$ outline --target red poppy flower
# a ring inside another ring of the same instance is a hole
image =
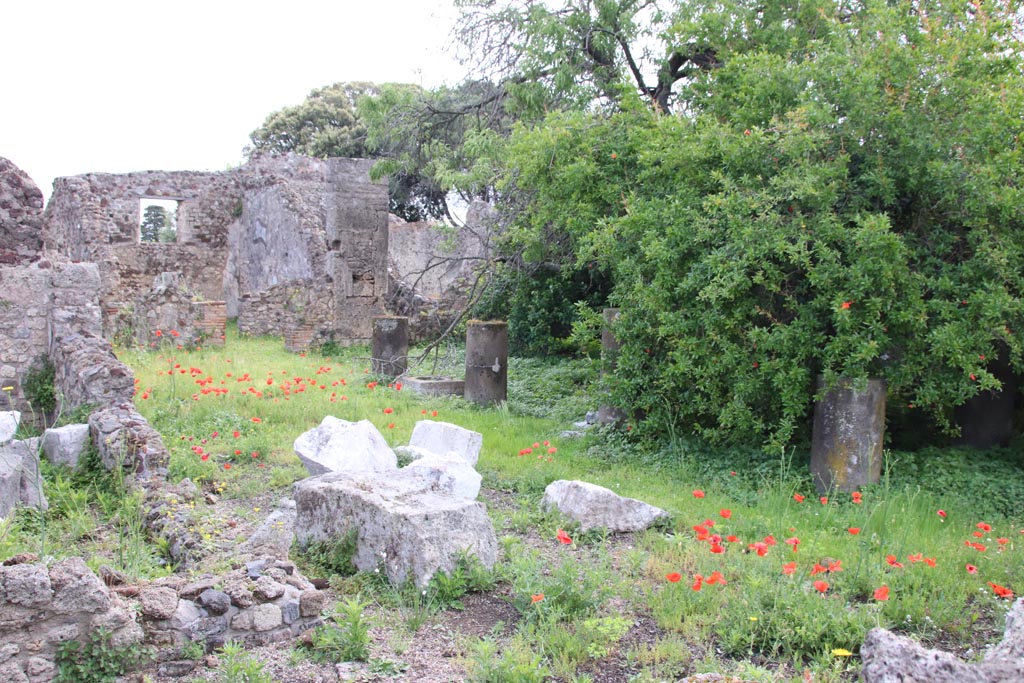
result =
[[[786,575],[792,575],[795,571],[797,567],[797,562],[793,561],[782,565],[782,572]]]
[[[823,505],[827,505],[828,501],[828,497],[824,496],[823,496],[819,498],[819,502]]]
[[[732,543],[740,542],[739,541],[738,537],[734,535],[730,535],[726,537],[726,541]]]
[[[692,591],[700,591],[702,587],[703,580],[703,576],[699,574],[695,575],[693,584],[691,586]]]
[[[711,584],[728,585],[722,574],[718,571],[713,571],[706,579],[706,583]]]
[[[224,465],[224,469],[228,471],[231,467],[231,463],[225,463]]]
[[[991,532],[992,526],[984,522],[980,522],[975,525],[979,529],[983,532]]]
[[[394,422],[390,422],[387,426],[389,429],[393,429],[395,428],[395,424]]]
[[[703,490],[697,489],[692,492],[692,495],[696,498],[701,499],[705,497],[705,493]]]
[[[804,496],[798,493],[794,493],[792,497],[797,503],[801,503],[804,502],[805,498]]]
[[[815,563],[812,568],[810,573],[810,577],[821,573],[825,573],[827,571],[825,567],[818,563]]]
[[[558,529],[556,533],[556,537],[558,541],[564,545],[568,545],[572,544],[572,540],[566,532],[562,529]]]
[[[749,545],[748,548],[755,550],[758,556],[762,557],[766,556],[768,552],[768,548],[767,544],[760,542],[756,542]]]
[[[252,417],[251,420],[254,423],[261,423],[262,421],[262,419],[258,417]]]
[[[158,329],[154,333],[156,337],[162,337],[162,331]]]
[[[829,589],[829,584],[822,580],[818,580],[813,583],[814,588],[820,593],[824,593]]]
[[[724,552],[724,547],[717,543],[716,543],[711,546],[710,551],[715,554],[720,554]]]
[[[883,585],[874,591],[873,596],[875,600],[881,601],[885,601],[889,599],[889,594],[890,590],[887,586]]]
[[[237,430],[232,432],[232,436],[235,438],[239,438],[241,435],[241,433]]]
[[[383,409],[383,413],[386,414],[391,414],[394,412],[393,408],[389,407],[387,407]]]
[[[860,533],[861,529],[856,527],[851,527],[847,529],[848,533],[852,535],[857,535]]]
[[[1009,538],[1001,537],[996,539],[997,542],[1000,546],[1005,545],[1009,542]]]
[[[907,556],[907,558],[912,564],[923,561],[923,553],[912,554]]]
[[[934,558],[923,558],[923,562],[928,566],[931,567],[935,567],[936,565],[936,559]]]
[[[968,563],[965,567],[968,574],[977,574],[978,570],[977,567]]]
[[[721,509],[720,512],[720,516],[723,518],[727,519],[731,518],[733,512],[729,509]]]
[[[898,568],[902,568],[905,566],[898,561],[894,555],[886,555],[886,560],[889,565]]]
[[[843,301],[841,305],[841,310],[846,310],[850,309],[852,302],[850,301]]]
[[[555,447],[549,447],[547,452],[550,454],[553,454],[557,452],[557,448]]]
[[[439,413],[435,410],[431,411],[431,417],[436,417],[438,414]]]
[[[763,538],[763,542],[769,546],[773,546],[777,544],[776,540],[773,535],[769,535]]]
[[[835,561],[831,561],[828,563],[827,570],[829,573],[833,573],[843,571],[843,569],[841,566],[841,560],[837,560]]]
[[[545,594],[541,593],[539,594],[535,594],[531,595],[531,604],[535,604],[543,600],[544,600],[544,595]]]
[[[947,517],[947,513],[944,510],[940,509],[936,511],[939,517],[944,519]]]
[[[1003,598],[1012,598],[1014,595],[1013,591],[1009,589],[994,583],[988,581],[988,584],[993,590],[998,597]]]
[[[792,537],[785,540],[785,543],[791,545],[793,552],[797,552],[800,541],[797,537]]]
[[[973,534],[972,535],[977,538],[981,538],[985,535],[980,531],[976,531],[971,533]]]
[[[855,504],[862,504],[862,494],[856,491],[852,493],[852,502]]]
[[[666,575],[666,580],[670,582],[675,583],[679,582],[682,578],[680,573],[677,572],[673,572]]]

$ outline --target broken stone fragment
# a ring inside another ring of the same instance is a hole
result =
[[[562,514],[579,523],[583,531],[598,528],[605,528],[612,532],[635,532],[668,520],[668,512],[635,499],[623,497],[606,488],[582,481],[559,480],[547,485],[541,504],[544,509],[556,509]]]
[[[324,417],[320,425],[300,435],[294,442],[294,450],[310,475],[315,476],[331,472],[351,472],[362,471],[387,472],[397,469],[397,458],[375,426],[368,419],[353,423],[329,415]]]

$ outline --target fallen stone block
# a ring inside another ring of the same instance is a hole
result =
[[[949,653],[924,647],[908,637],[897,635],[880,627],[869,631],[861,648],[862,668],[861,675],[864,683],[1008,683],[1012,681],[1024,681],[1024,599],[1018,599],[1007,615],[1004,636],[1000,643],[989,649],[981,662],[969,664]]]
[[[477,464],[482,444],[482,435],[454,424],[427,420],[417,421],[410,439],[409,446],[415,448],[434,453],[441,456],[458,457],[474,468]]]
[[[72,468],[76,467],[89,442],[89,426],[85,424],[73,424],[61,427],[48,429],[44,432],[42,439],[42,448],[47,460],[53,464],[62,465]]]
[[[2,411],[0,414],[0,444],[5,444],[13,439],[20,423],[21,415],[20,411]]]
[[[366,419],[355,423],[326,415],[319,426],[300,435],[294,442],[294,449],[300,460],[312,476],[333,472],[355,472],[362,471],[385,472],[397,469],[397,458],[375,426]]]
[[[473,501],[478,496],[482,481],[482,476],[462,458],[452,454],[445,456],[430,454],[425,457],[419,458],[400,470],[399,475],[403,477],[410,477],[421,482],[425,488],[430,488],[438,492]]]
[[[579,523],[582,530],[587,531],[596,528],[605,528],[612,532],[632,532],[649,528],[653,524],[668,521],[668,512],[635,499],[623,497],[606,488],[582,481],[559,480],[547,485],[541,504],[544,509],[554,508],[567,517]]]
[[[312,543],[338,541],[354,530],[358,536],[352,563],[358,570],[371,571],[380,567],[396,586],[411,579],[417,587],[424,588],[436,572],[453,572],[462,553],[474,554],[485,567],[492,567],[496,558],[497,543],[492,523],[482,504],[422,488],[422,483],[399,477],[374,478],[372,474],[331,473],[296,482],[293,492],[297,507],[295,532],[298,545],[305,547]]]

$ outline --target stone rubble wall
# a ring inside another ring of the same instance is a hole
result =
[[[0,156],[0,264],[12,265],[35,260],[42,249],[42,227],[43,194],[33,180],[9,160]]]
[[[111,632],[114,647],[124,647],[142,641],[143,632],[127,603],[109,590],[80,557],[70,557],[48,566],[38,563],[0,566],[0,681],[7,683],[48,683],[57,677],[56,653],[60,644],[72,640],[81,640],[101,627]]]
[[[129,304],[149,290],[154,276],[160,272],[181,271],[189,289],[209,299],[221,298],[223,270],[227,257],[227,232],[242,197],[237,176],[231,173],[145,171],[125,174],[94,173],[54,180],[54,191],[44,214],[47,245],[72,260],[98,263],[103,280],[103,305]],[[177,244],[140,243],[138,236],[142,198],[161,198],[179,200]]]
[[[314,343],[323,343],[333,338],[335,309],[329,283],[323,280],[316,282],[309,280],[295,280],[273,286],[259,293],[243,295],[239,307],[238,327],[240,333],[255,336],[275,334],[279,335],[288,330],[300,327],[312,327]]]
[[[49,336],[49,303],[47,292],[50,276],[49,263],[37,263],[25,266],[0,266],[0,356],[0,410],[16,410],[25,414],[25,419],[29,419],[33,410],[24,391],[23,382],[28,372],[41,368],[46,359]]]
[[[318,590],[300,574],[292,561],[258,558],[227,574],[205,577],[192,581],[176,576],[156,580],[139,591],[140,609],[147,642],[157,646],[166,658],[174,658],[176,650],[193,641],[203,642],[209,650],[230,641],[240,641],[249,647],[290,639],[323,623],[320,615],[326,603],[326,594]]]
[[[225,302],[227,316],[238,316],[244,329],[273,329],[286,312],[272,307],[279,303],[273,294],[262,298],[262,293],[290,283],[315,283],[318,293],[332,296],[329,314],[315,321],[328,338],[355,341],[369,340],[373,316],[382,314],[387,288],[387,182],[369,180],[370,160],[350,159],[321,160],[290,154],[277,157],[258,156],[239,168],[219,173],[149,171],[124,174],[95,173],[55,180],[53,195],[44,214],[45,243],[68,259],[97,263],[102,281],[100,302],[109,335],[127,320],[143,314],[153,278],[164,271],[181,273],[180,288],[196,300]],[[139,243],[140,204],[144,198],[164,198],[179,201],[177,243]],[[243,306],[244,297],[263,299],[264,306]]]
[[[118,585],[113,591],[78,557],[67,558],[48,566],[32,557],[14,558],[0,569],[0,679],[5,683],[52,683],[59,673],[56,655],[60,644],[72,640],[82,640],[102,627],[110,633],[112,646],[122,648],[141,643],[155,647],[162,671],[176,670],[178,675],[186,674],[196,663],[180,661],[183,646],[200,641],[208,652],[232,640],[252,646],[290,639],[323,623],[321,616],[328,596],[315,588],[290,561],[260,556],[221,576],[205,575],[191,581],[179,576],[165,577],[142,586]]]

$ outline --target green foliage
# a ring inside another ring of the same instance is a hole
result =
[[[872,2],[852,11],[830,2],[779,5],[766,12],[760,3],[682,5],[669,36],[674,47],[707,46],[720,68],[693,74],[680,94],[686,116],[665,116],[624,100],[618,113],[551,113],[540,126],[518,128],[499,158],[506,168],[498,187],[507,197],[526,192],[531,200],[518,211],[506,245],[529,262],[553,262],[567,272],[595,262],[613,281],[608,300],[623,310],[614,332],[623,346],[613,392],[617,403],[645,419],[644,429],[658,436],[692,432],[716,441],[786,443],[799,438],[810,413],[819,373],[831,387],[841,378],[885,378],[892,400],[926,414],[946,431],[955,431],[950,410],[982,392],[1001,388],[990,363],[1022,365],[1024,242],[1020,206],[1024,88],[1015,9],[991,4],[976,10],[931,4],[921,13],[904,4]]]
[[[111,641],[111,632],[101,628],[90,633],[82,640],[72,640],[61,643],[57,648],[56,657],[58,672],[56,680],[60,683],[112,683],[119,677],[150,660],[153,655],[151,649],[137,643],[126,645],[114,646]]]
[[[273,679],[264,669],[264,665],[235,642],[228,642],[221,648],[220,683],[273,683]]]
[[[591,362],[584,360],[563,361],[547,360],[540,358],[511,358],[508,382],[508,405],[518,415],[537,417],[550,417],[566,422],[572,422],[581,419],[587,411],[597,407],[591,392],[596,379],[596,368]]]
[[[369,624],[363,614],[368,605],[357,598],[350,598],[339,606],[338,610],[332,617],[334,624],[328,623],[313,629],[311,645],[311,657],[318,662],[333,662],[368,661],[370,650]]]
[[[269,115],[262,125],[250,134],[252,146],[248,153],[265,151],[275,154],[295,152],[309,156],[322,158],[335,157],[365,157],[365,140],[366,132],[356,110],[359,99],[377,93],[377,86],[369,83],[352,83],[338,83],[312,90],[302,104],[284,108]]]
[[[334,541],[313,542],[304,548],[299,549],[298,553],[300,561],[306,564],[311,571],[329,575],[350,576],[358,572],[353,562],[358,546],[358,529],[352,528],[340,538]]]
[[[38,410],[45,414],[51,414],[57,407],[57,392],[55,382],[55,368],[51,360],[47,357],[37,366],[29,370],[25,375],[22,386],[26,398],[34,410]]]
[[[543,683],[548,680],[551,671],[542,662],[542,655],[532,651],[526,643],[519,639],[513,639],[502,651],[493,638],[484,638],[471,645],[466,666],[468,675],[468,680],[472,683]]]

